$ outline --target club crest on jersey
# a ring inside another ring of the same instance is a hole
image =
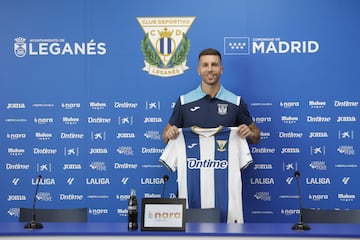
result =
[[[227,113],[228,104],[217,104],[218,108],[218,114],[221,115],[226,115]]]
[[[145,33],[143,40],[141,42],[141,49],[144,56],[144,66],[143,70],[147,72],[151,75],[162,77],[170,77],[183,74],[188,68],[186,65],[187,58],[190,48],[190,42],[187,36],[187,32],[194,21],[195,17],[137,17],[138,21]]]
[[[217,151],[222,152],[226,151],[226,146],[228,141],[226,140],[216,140],[217,146]]]

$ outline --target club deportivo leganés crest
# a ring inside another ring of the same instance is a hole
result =
[[[221,152],[225,152],[226,150],[226,146],[228,141],[226,140],[216,140],[217,147],[217,151]]]
[[[186,65],[187,58],[190,48],[190,42],[187,36],[187,33],[196,17],[138,17],[137,19],[145,33],[143,40],[141,42],[141,50],[143,51],[145,67],[142,69],[152,75],[163,77],[170,77],[183,74],[188,68]]]

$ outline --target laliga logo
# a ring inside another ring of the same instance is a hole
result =
[[[187,58],[190,48],[190,42],[188,39],[186,34],[196,17],[161,17],[157,18],[151,17],[138,17],[137,19],[145,33],[143,40],[141,42],[141,49],[143,53],[145,66],[144,66],[143,70],[154,76],[166,77],[170,77],[182,74],[189,68],[186,65]]]

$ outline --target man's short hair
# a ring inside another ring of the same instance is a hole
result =
[[[199,55],[198,59],[200,59],[201,56],[208,55],[215,55],[219,56],[220,60],[222,60],[222,58],[220,52],[217,50],[212,48],[208,48],[203,50],[199,53]]]

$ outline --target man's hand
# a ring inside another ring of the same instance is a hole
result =
[[[250,139],[248,140],[252,143],[258,143],[260,140],[260,131],[253,122],[252,124],[248,125],[244,124],[240,125],[237,129],[238,135],[243,138]]]
[[[163,131],[162,137],[164,142],[166,143],[171,139],[176,139],[179,134],[180,133],[178,128],[174,125],[173,126],[169,124],[167,124],[167,125]]]

